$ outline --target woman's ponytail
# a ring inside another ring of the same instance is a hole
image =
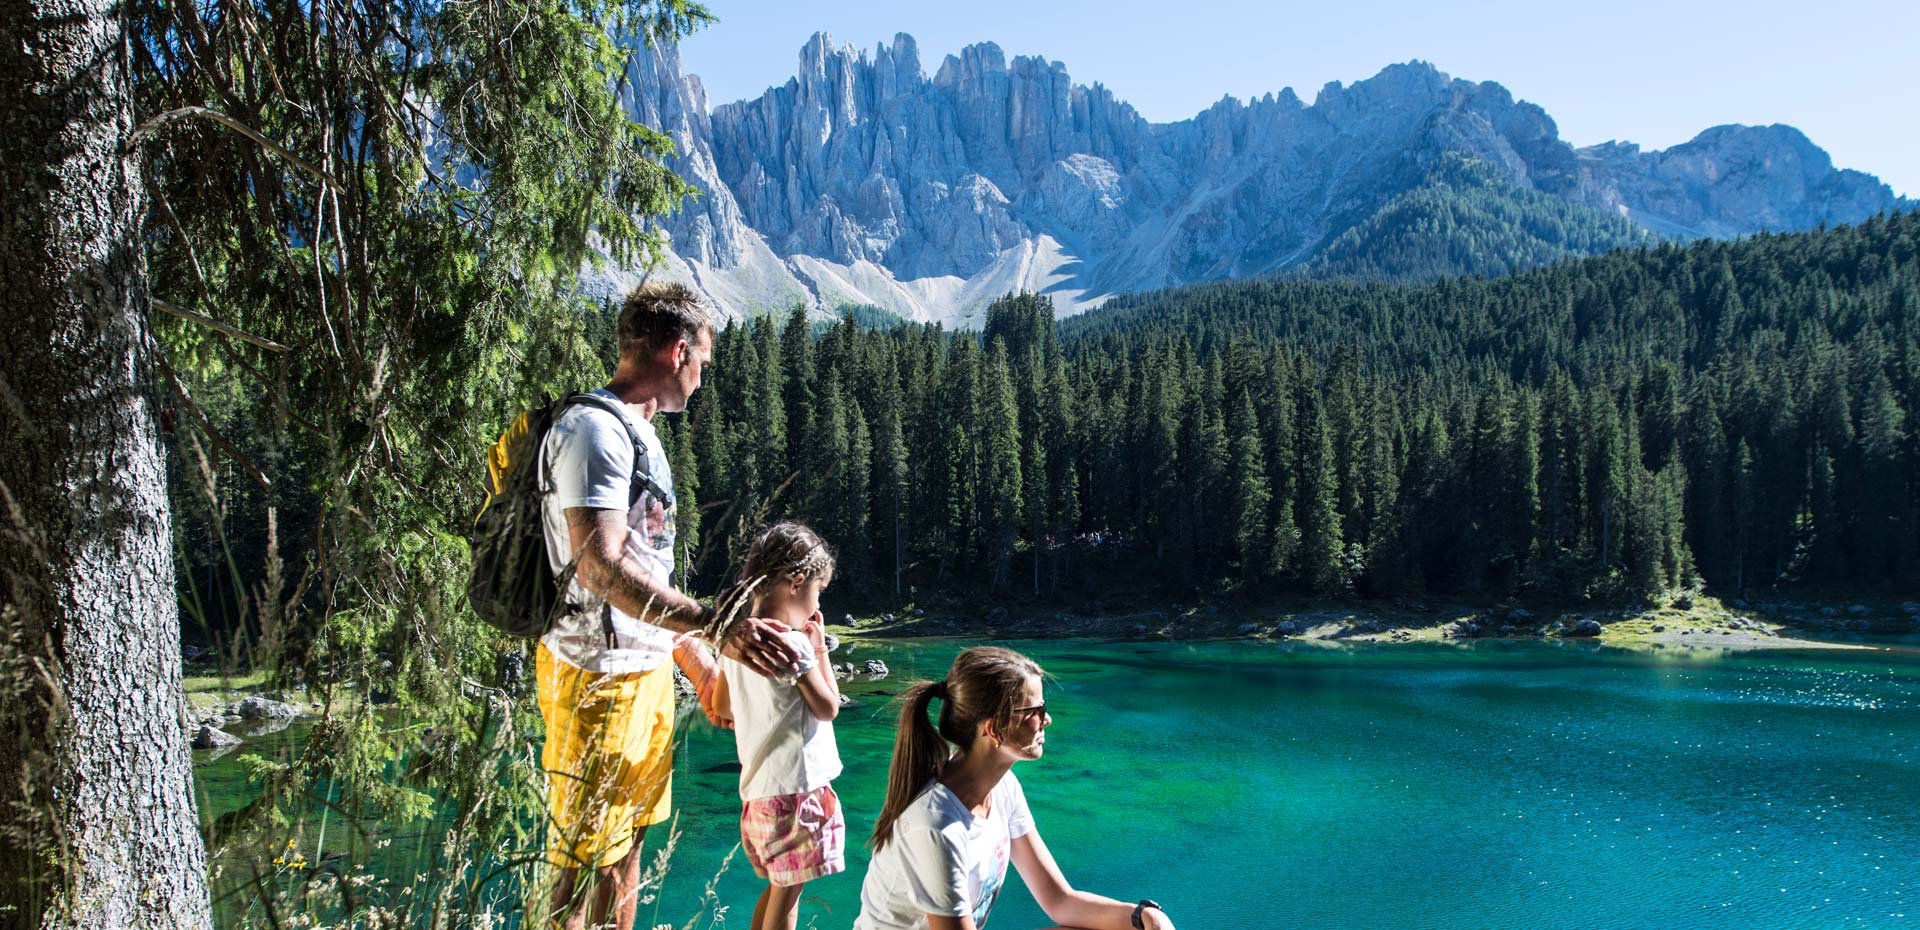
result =
[[[877,851],[891,839],[894,823],[926,782],[936,776],[949,754],[949,747],[929,718],[930,704],[936,698],[946,698],[946,682],[919,681],[911,685],[904,694],[889,772],[885,800],[875,823],[870,845]]]
[[[904,692],[885,799],[870,841],[876,853],[892,838],[894,824],[924,785],[940,772],[952,752],[950,745],[965,749],[974,739],[982,722],[991,721],[1003,727],[1011,722],[1014,707],[1027,683],[1043,674],[1037,664],[1017,652],[999,647],[974,647],[960,653],[944,681],[917,681]],[[933,699],[942,703],[936,723],[929,715]]]

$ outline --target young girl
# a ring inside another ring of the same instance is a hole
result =
[[[828,659],[818,599],[835,571],[831,549],[810,529],[797,523],[780,523],[762,530],[749,544],[737,586],[721,599],[720,609],[783,622],[794,628],[786,635],[803,656],[811,657],[795,680],[766,679],[738,661],[724,657],[711,699],[713,716],[732,719],[741,770],[742,846],[757,874],[770,882],[755,907],[752,930],[791,930],[796,926],[798,901],[805,882],[844,870],[845,824],[839,801],[829,782],[842,771],[831,722],[837,716],[840,696]]]
[[[1046,727],[1052,722],[1044,702],[1040,668],[1024,655],[999,647],[976,647],[959,654],[944,681],[915,683],[906,692],[892,759],[886,799],[872,835],[874,855],[863,883],[861,909],[853,930],[976,930],[984,925],[1001,888],[1010,859],[1046,915],[1061,926],[1099,930],[1172,930],[1173,925],[1156,903],[1146,900],[1131,904],[1076,890],[1066,881],[1033,823],[1020,785],[1009,769],[1017,762],[1037,759],[1043,754]],[[941,701],[937,727],[927,719],[932,701]]]

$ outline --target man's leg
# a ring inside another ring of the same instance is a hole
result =
[[[581,888],[579,884],[581,868],[564,868],[559,870],[550,903],[554,926],[567,930],[583,930],[590,925],[596,927],[607,926],[610,916],[615,930],[630,930],[636,915],[642,844],[645,828],[636,831],[634,843],[625,856],[613,864],[595,869],[591,888]]]
[[[594,916],[597,923],[605,924],[610,918],[614,930],[629,930],[633,927],[637,909],[642,844],[646,827],[640,827],[636,829],[633,845],[622,859],[610,866],[599,868],[598,873],[599,886]]]
[[[580,869],[576,868],[562,868],[557,870],[555,884],[550,897],[550,925],[561,930],[583,930],[587,915],[582,902],[575,899]]]

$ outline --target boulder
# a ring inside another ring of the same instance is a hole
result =
[[[1906,601],[1901,604],[1901,609],[1906,613],[1910,615],[1920,615],[1920,602],[1912,601]]]
[[[228,733],[211,725],[202,724],[196,732],[191,741],[192,748],[201,750],[216,749],[238,745],[242,742],[241,738]]]
[[[1236,631],[1238,635],[1245,637],[1250,637],[1258,635],[1260,628],[1258,624],[1252,623],[1240,624]]]
[[[1457,638],[1472,638],[1481,635],[1482,629],[1479,623],[1470,619],[1463,619],[1455,623],[1451,629],[1451,634]]]
[[[1847,608],[1848,613],[1857,616],[1864,616],[1871,612],[1869,608],[1864,605],[1856,603],[1851,605]]]
[[[1694,606],[1694,602],[1690,596],[1683,595],[1676,598],[1671,602],[1671,606],[1676,609],[1683,610],[1689,610]]]
[[[1297,635],[1301,630],[1300,624],[1294,620],[1287,620],[1280,623],[1276,628],[1277,631],[1286,635]]]
[[[841,644],[841,640],[837,635],[830,633],[825,633],[823,638],[825,647],[829,653],[837,651]]]
[[[990,623],[1001,623],[1008,619],[1009,613],[1007,609],[1003,606],[996,606],[987,612],[985,619]]]
[[[248,720],[283,719],[291,719],[299,716],[299,712],[290,705],[256,695],[245,698],[235,707],[235,713],[242,718]]]
[[[885,678],[889,675],[890,671],[886,664],[878,659],[870,659],[865,662],[864,671],[872,680],[880,680]]]
[[[1839,616],[1839,609],[1832,607],[1824,607],[1819,610],[1822,616],[1830,618]]]
[[[1574,624],[1564,635],[1570,637],[1584,638],[1597,637],[1603,632],[1603,626],[1591,618],[1585,618]]]
[[[1654,633],[1664,633],[1667,628],[1663,625],[1655,624],[1652,629]]]
[[[1533,613],[1523,608],[1514,608],[1508,612],[1507,619],[1510,623],[1517,624],[1522,624],[1530,622],[1534,617]]]
[[[697,688],[687,675],[675,664],[671,668],[676,694],[683,699],[697,696]]]

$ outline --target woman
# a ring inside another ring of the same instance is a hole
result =
[[[862,907],[854,930],[977,930],[985,924],[1011,861],[1049,918],[1062,926],[1101,930],[1173,930],[1173,924],[1154,901],[1127,903],[1074,889],[1063,876],[1034,825],[1012,765],[1041,757],[1050,718],[1045,709],[1040,667],[1023,655],[1000,647],[975,647],[960,654],[944,681],[916,683],[906,692],[890,770],[887,796],[871,840],[875,851],[862,888]],[[937,727],[928,720],[932,701],[941,701]]]

